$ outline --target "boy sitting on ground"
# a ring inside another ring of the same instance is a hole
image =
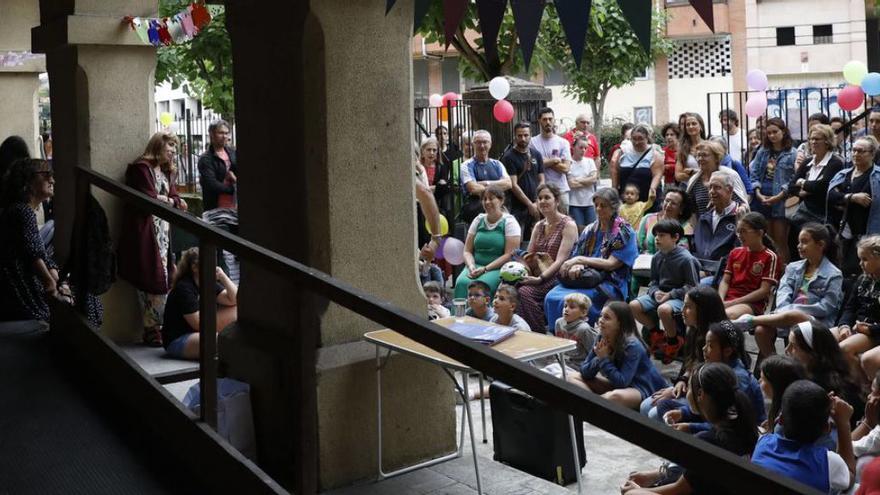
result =
[[[783,434],[770,433],[759,439],[751,459],[753,463],[813,487],[824,493],[834,493],[847,490],[852,486],[855,468],[850,426],[850,418],[853,412],[852,406],[838,397],[828,393],[820,386],[807,380],[799,380],[789,385],[783,394],[781,412]],[[838,453],[831,451],[821,442],[815,442],[830,431],[829,414],[834,421],[838,430]]]
[[[634,317],[647,329],[648,342],[652,353],[660,353],[664,363],[668,363],[677,356],[684,343],[684,338],[678,334],[674,314],[681,313],[684,303],[684,296],[688,290],[699,285],[699,262],[688,250],[678,245],[679,240],[684,236],[684,231],[679,222],[665,219],[655,224],[652,230],[657,250],[653,257],[651,265],[651,279],[647,293],[630,302]],[[662,325],[665,333],[658,328],[658,319]]]
[[[432,281],[424,283],[423,288],[426,297],[428,309],[428,320],[431,321],[450,316],[450,311],[445,305],[445,300],[443,287],[437,282]]]
[[[557,319],[555,323],[555,333],[557,337],[574,340],[578,348],[565,354],[565,363],[574,370],[579,370],[593,346],[598,335],[597,331],[590,326],[587,320],[591,302],[586,295],[575,292],[567,295],[564,300],[563,316]]]
[[[531,331],[527,322],[520,316],[515,314],[518,304],[518,291],[513,285],[505,284],[501,284],[496,290],[493,306],[495,314],[491,317],[490,322],[505,326],[509,326],[521,331]]]
[[[468,293],[467,300],[469,305],[465,315],[474,317],[489,322],[494,315],[494,311],[489,304],[491,289],[487,283],[476,279],[468,284]]]

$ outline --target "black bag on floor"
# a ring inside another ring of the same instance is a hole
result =
[[[490,399],[493,430],[494,459],[535,476],[558,483],[569,484],[576,481],[569,428],[568,415],[563,412],[552,408],[545,403],[496,380],[490,387]],[[586,463],[583,436],[583,423],[575,419],[575,433],[581,469]]]

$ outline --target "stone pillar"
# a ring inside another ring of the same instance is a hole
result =
[[[517,122],[524,121],[532,124],[532,136],[539,135],[541,131],[537,124],[538,117],[537,112],[552,99],[552,91],[544,86],[525,80],[509,76],[505,76],[510,85],[510,92],[506,98],[513,105],[515,112],[514,118],[509,123],[501,123],[494,118],[493,109],[496,101],[489,92],[488,83],[475,86],[463,94],[463,100],[472,100],[470,107],[470,123],[465,123],[465,127],[473,131],[480,129],[488,130],[492,137],[492,145],[489,156],[499,158],[507,147],[513,140],[513,127]]]
[[[417,279],[413,179],[412,131],[411,4],[400,1],[386,18],[384,1],[321,0],[275,4],[270,17],[247,0],[229,0],[227,21],[233,45],[239,170],[240,233],[246,238],[323,271],[413,312],[425,311]],[[246,262],[242,268],[238,328],[221,336],[221,358],[227,374],[252,384],[260,466],[296,493],[309,493],[376,476],[375,350],[361,341],[364,333],[380,326],[319,299],[294,283]],[[409,358],[394,357],[383,374],[385,469],[454,450],[455,418],[451,384],[440,369]]]
[[[73,224],[74,186],[73,167],[79,163],[122,181],[126,165],[141,154],[150,135],[154,113],[153,95],[155,62],[155,48],[143,45],[134,33],[120,21],[126,15],[142,16],[157,15],[156,0],[121,0],[110,3],[93,1],[60,2],[40,0],[41,25],[32,31],[34,49],[45,54],[49,72],[53,128],[54,164],[56,171],[56,227],[55,248],[62,263],[68,255]],[[106,309],[103,330],[111,338],[130,341],[140,337],[142,324],[134,290],[121,279],[102,299]],[[94,189],[108,216],[113,237],[118,239],[122,203]]]
[[[45,71],[45,64],[43,60],[31,60],[19,66],[0,68],[0,113],[3,117],[0,121],[0,142],[12,135],[21,136],[28,144],[32,156],[40,157],[38,134],[39,129],[37,92],[39,88],[39,74]],[[0,55],[10,52],[29,52],[31,48],[30,29],[39,23],[39,11],[37,3],[33,0],[5,0],[0,7]]]

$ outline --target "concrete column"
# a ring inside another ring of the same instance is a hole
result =
[[[228,0],[228,25],[233,45],[239,156],[240,230],[243,236],[410,310],[424,312],[424,299],[417,284],[412,145],[411,5],[400,1],[386,18],[383,1],[316,0],[275,6],[269,18],[247,0]],[[252,384],[261,467],[297,493],[308,493],[376,476],[376,441],[374,348],[362,342],[362,334],[379,326],[318,299],[293,283],[246,263],[242,269],[238,328],[222,337],[221,354],[228,374]],[[409,358],[394,357],[383,374],[386,469],[451,451],[454,447],[455,419],[451,385],[439,369]]]
[[[145,45],[120,21],[124,15],[156,15],[156,0],[135,0],[108,2],[67,2],[62,6],[51,0],[41,0],[41,25],[33,30],[34,48],[47,55],[52,106],[54,161],[56,172],[56,229],[55,246],[59,261],[64,261],[69,251],[73,221],[74,182],[73,167],[79,163],[122,181],[126,165],[141,154],[150,135],[154,112],[153,100],[153,73],[155,69],[155,48]],[[121,279],[102,299],[106,309],[103,329],[107,335],[119,341],[131,341],[139,338],[142,327],[134,290]],[[101,202],[108,216],[113,237],[119,238],[122,203],[96,190],[95,195]]]
[[[654,82],[655,104],[655,123],[669,122],[678,116],[670,116],[669,111],[669,92],[668,94],[669,82],[668,58],[664,56],[660,56],[655,59],[654,66]]]
[[[22,136],[28,144],[32,155],[39,157],[38,138],[39,129],[37,92],[39,88],[39,74],[45,71],[45,64],[43,60],[31,60],[20,66],[10,67],[0,67],[0,113],[3,117],[0,121],[0,142],[12,135]],[[39,23],[39,11],[37,3],[33,0],[6,0],[0,4],[0,55],[10,52],[27,52],[31,50],[30,29]]]

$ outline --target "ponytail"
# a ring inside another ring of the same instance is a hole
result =
[[[816,242],[820,242],[824,243],[824,256],[834,265],[838,265],[838,246],[836,240],[837,234],[833,226],[829,225],[825,225],[815,222],[811,222],[802,226],[800,232],[808,234]]]
[[[734,403],[731,410],[734,414],[728,415],[727,419],[723,420],[717,428],[717,434],[722,443],[729,441],[735,442],[738,440],[744,443],[751,452],[757,442],[759,435],[756,425],[756,416],[750,400],[742,390],[738,389],[734,393]]]
[[[751,229],[762,231],[762,243],[764,247],[774,252],[777,252],[777,247],[775,243],[768,234],[768,221],[761,213],[755,212],[749,212],[741,218],[739,222],[747,224]]]
[[[765,247],[770,250],[774,252],[777,252],[777,248],[774,241],[772,239],[768,234],[765,230],[762,236],[762,242]]]
[[[703,365],[692,374],[690,381],[691,392],[695,398],[701,391],[709,397],[713,411],[698,411],[713,423],[717,436],[722,443],[731,443],[743,442],[749,451],[753,450],[758,438],[755,412],[747,395],[738,388],[738,381],[736,375],[729,366],[719,363],[709,363]]]

